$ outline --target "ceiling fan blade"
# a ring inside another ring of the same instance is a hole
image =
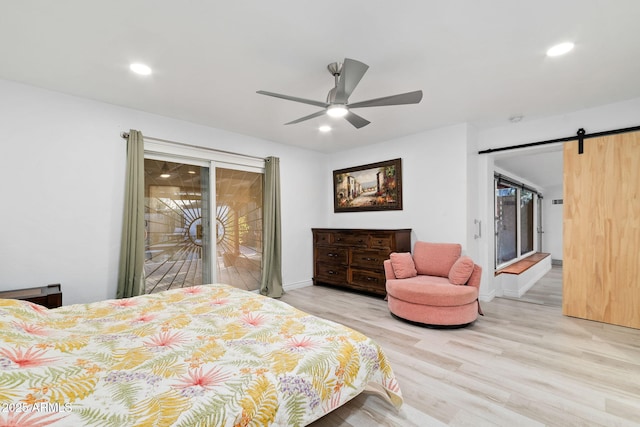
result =
[[[362,117],[351,112],[348,112],[346,116],[344,116],[345,119],[355,127],[359,129],[369,124],[370,124],[370,122]]]
[[[324,115],[326,112],[326,110],[322,110],[317,112],[290,122],[286,123],[285,124],[285,125],[294,124],[311,119],[317,117]]]
[[[347,105],[350,108],[357,108],[368,107],[413,104],[419,103],[422,100],[423,94],[421,90],[418,91],[378,98],[359,102]]]
[[[301,103],[312,105],[325,108],[329,106],[329,104],[325,102],[318,101],[295,97],[276,93],[265,91],[260,90],[255,93],[283,99]]]
[[[340,74],[334,103],[345,104],[352,93],[368,69],[369,66],[361,62],[349,58],[345,58]]]

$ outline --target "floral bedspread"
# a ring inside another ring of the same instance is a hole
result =
[[[30,302],[0,299],[0,425],[42,426],[185,426],[306,425],[353,398],[370,383],[384,390],[392,403],[398,407],[402,404],[401,393],[392,370],[381,348],[369,338],[345,326],[304,313],[282,302],[224,285],[206,285],[125,299],[67,306],[50,310]]]

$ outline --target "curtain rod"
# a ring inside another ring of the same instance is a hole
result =
[[[568,137],[536,142],[516,145],[479,151],[478,154],[486,154],[496,152],[529,147],[569,141],[577,140],[581,139],[580,131],[584,132],[584,130],[580,129],[577,135]],[[602,136],[624,133],[640,130],[640,126],[634,126],[636,127],[623,128],[614,130],[598,132],[590,134],[583,134],[582,139],[592,138]]]
[[[266,158],[262,157],[247,155],[233,152],[229,151],[216,149],[205,147],[179,142],[163,139],[152,137],[144,136],[143,134],[143,139],[146,139],[154,141],[163,142],[174,144],[187,147],[205,150],[226,154],[234,155],[239,156],[261,160],[267,160]],[[129,136],[128,132],[123,131],[119,134],[123,139],[127,139]]]
[[[505,183],[525,189],[538,195],[539,198],[543,198],[542,194],[536,189],[532,187],[500,173],[494,172],[494,178]]]

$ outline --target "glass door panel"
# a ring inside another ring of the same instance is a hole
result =
[[[543,212],[543,207],[542,198],[538,197],[536,200],[537,210],[537,222],[538,226],[537,227],[538,241],[537,250],[542,253],[543,250],[543,237],[544,231],[542,218]]]
[[[254,172],[216,167],[215,171],[216,189],[216,281],[247,290],[256,290],[260,287],[262,272],[262,226],[263,174]]]
[[[210,252],[209,235],[209,168],[160,160],[145,159],[145,294],[180,287],[200,285],[211,281],[211,269],[208,261]]]
[[[517,211],[519,206],[517,202],[517,189],[502,183],[497,183],[496,187],[495,208],[496,260],[496,266],[518,257],[517,238]]]
[[[522,188],[520,198],[520,224],[521,232],[520,230],[521,237],[520,239],[521,243],[520,254],[522,255],[534,251],[534,193]]]

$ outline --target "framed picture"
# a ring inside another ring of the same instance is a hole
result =
[[[333,171],[334,193],[334,212],[378,211],[389,210],[402,210],[402,187],[401,158]]]

